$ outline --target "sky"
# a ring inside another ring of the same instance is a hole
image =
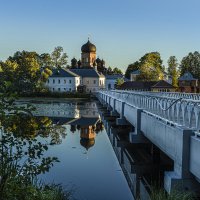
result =
[[[86,42],[89,35],[90,41],[96,45],[97,49],[97,56],[106,61],[106,66],[118,67],[125,71],[128,65],[136,61],[146,53],[156,51],[160,52],[165,65],[169,56],[174,55],[180,60],[190,52],[200,51],[200,0],[0,0],[0,60],[5,60],[8,56],[12,55],[17,51],[25,50],[28,51],[35,51],[39,53],[51,53],[56,46],[62,46],[69,57],[67,62],[70,64],[72,57],[79,59],[81,54],[81,46]]]

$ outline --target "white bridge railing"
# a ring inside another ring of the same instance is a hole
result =
[[[115,99],[123,101],[129,104],[139,108],[143,109],[144,112],[151,114],[155,116],[163,119],[170,123],[175,125],[184,126],[188,128],[193,129],[196,135],[200,136],[200,94],[171,93],[167,93],[145,92],[127,91],[117,90],[112,90],[110,91],[100,91],[100,93],[107,95]]]

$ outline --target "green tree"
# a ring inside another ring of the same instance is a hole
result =
[[[137,61],[132,64],[130,64],[126,70],[125,75],[126,78],[130,79],[130,73],[133,71],[135,71],[139,69],[140,63]]]
[[[66,53],[63,53],[63,48],[59,46],[57,47],[55,47],[55,48],[51,55],[52,61],[53,66],[57,68],[61,68],[67,65],[67,59],[68,57]]]
[[[35,52],[31,52],[24,51],[20,52],[16,52],[12,57],[10,56],[5,62],[1,62],[0,64],[2,71],[2,75],[6,81],[9,81],[12,85],[11,89],[12,91],[16,91],[18,93],[33,92],[37,91],[41,89],[42,85],[47,79],[50,74],[51,76],[51,70],[47,67],[45,67],[41,68],[42,58]]]
[[[124,79],[122,78],[118,78],[116,81],[115,86],[116,88],[120,88],[120,86],[124,83]]]
[[[138,77],[138,80],[147,81],[155,81],[162,80],[164,76],[163,71],[164,73],[164,69],[163,67],[161,58],[159,53],[157,52],[146,53],[140,60],[140,63],[139,68],[141,73]]]
[[[190,52],[188,55],[183,58],[180,64],[180,74],[183,75],[184,73],[189,72],[196,78],[200,79],[200,53],[196,51],[194,53]]]
[[[51,57],[50,54],[46,53],[44,53],[39,56],[40,66],[43,67],[47,67],[52,68],[53,66],[53,62]]]
[[[117,74],[122,75],[124,73],[121,71],[122,70],[116,67],[113,69],[113,74]]]
[[[110,75],[114,74],[113,73],[112,68],[109,66],[107,70],[107,74]]]
[[[168,60],[168,73],[172,78],[172,85],[176,87],[178,87],[178,69],[177,71],[178,66],[178,62],[175,56],[170,56]]]

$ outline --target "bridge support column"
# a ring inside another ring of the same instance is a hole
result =
[[[116,104],[116,99],[113,99],[113,107],[111,112],[111,116],[117,117],[118,115],[117,111],[115,110]]]
[[[124,116],[124,112],[125,102],[122,102],[121,107],[121,109],[120,118],[117,118],[116,121],[116,125],[129,125],[129,124],[125,118]]]
[[[175,155],[174,162],[174,171],[170,172],[165,172],[164,182],[164,186],[167,192],[170,193],[173,189],[183,191],[200,191],[200,189],[199,185],[190,172],[190,146],[190,138],[193,134],[193,130],[187,130],[180,128],[179,129],[179,135],[181,135],[182,141],[177,141],[177,145],[180,145],[182,151],[179,155]]]
[[[142,109],[136,108],[134,108],[135,112],[134,113],[134,131],[130,132],[129,135],[129,141],[132,143],[148,143],[148,141],[141,132],[141,115]]]

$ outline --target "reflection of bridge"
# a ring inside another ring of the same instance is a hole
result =
[[[200,95],[177,93],[163,93],[141,92],[120,91],[114,90],[116,91],[101,91],[98,93],[98,97],[101,103],[111,111],[111,115],[115,116],[120,115],[116,122],[119,125],[123,125],[130,124],[134,126],[134,130],[131,134],[131,143],[141,143],[148,142],[147,138],[174,161],[174,170],[170,172],[165,172],[164,183],[165,188],[169,193],[172,188],[179,186],[184,189],[193,190],[199,186],[198,181],[200,182],[200,125]]]

